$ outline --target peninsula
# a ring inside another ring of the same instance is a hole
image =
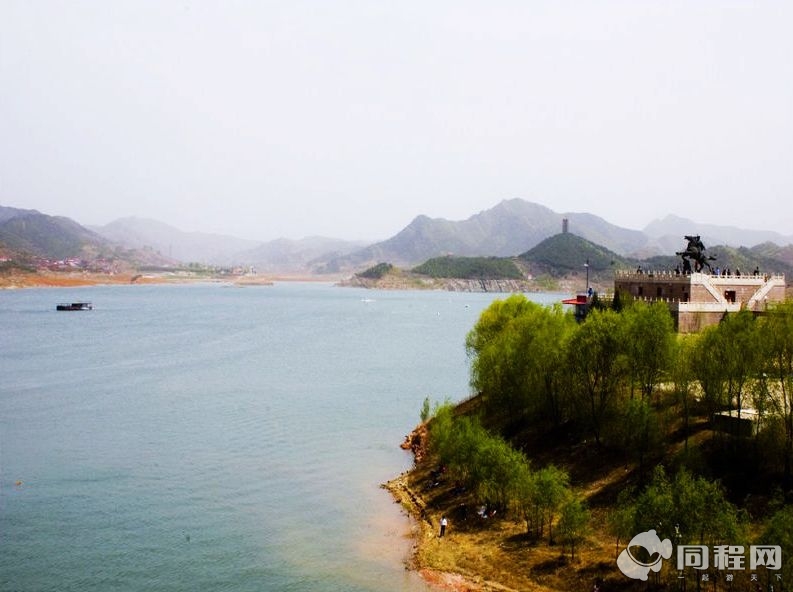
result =
[[[736,589],[748,589],[753,577],[766,584],[793,579],[793,453],[793,373],[793,303],[783,302],[759,316],[743,310],[696,334],[676,334],[668,308],[662,304],[624,303],[622,310],[595,309],[580,323],[559,307],[543,307],[515,294],[486,308],[465,342],[472,361],[471,384],[477,395],[456,405],[425,403],[419,425],[402,444],[415,454],[415,468],[384,485],[415,519],[416,543],[409,565],[430,580],[456,590],[631,590],[668,589],[685,580],[690,590],[703,580],[726,582],[727,573],[711,564],[708,568],[677,571],[674,556],[648,582],[629,578],[618,569],[617,558],[635,535],[652,529],[671,545],[736,546],[748,552],[752,544],[776,545],[783,553],[780,567],[729,572]],[[438,537],[441,516],[449,521],[444,537]]]

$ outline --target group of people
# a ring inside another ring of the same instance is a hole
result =
[[[720,267],[716,267],[713,271],[713,275],[724,277],[734,277],[739,278],[742,274],[739,267],[733,271],[729,268],[725,268],[723,271]],[[691,268],[687,260],[684,260],[684,265],[682,271],[680,265],[677,265],[674,270],[674,274],[678,276],[682,274],[687,275],[691,275]],[[752,274],[754,276],[759,276],[760,274],[759,266],[756,266]],[[636,271],[637,274],[643,274],[644,270],[640,264]]]

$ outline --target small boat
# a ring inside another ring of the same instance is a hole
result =
[[[73,311],[92,310],[93,308],[92,303],[88,302],[76,302],[72,303],[65,303],[57,304],[56,309],[58,311]]]

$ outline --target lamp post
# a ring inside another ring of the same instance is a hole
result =
[[[685,591],[686,587],[685,575],[680,565],[678,565],[678,586],[681,591]],[[679,524],[676,524],[674,537],[675,541],[676,549],[679,548],[682,542],[682,534],[680,530]]]
[[[585,265],[584,265],[586,269],[586,294],[588,298],[590,294],[589,289],[589,259],[587,258]]]

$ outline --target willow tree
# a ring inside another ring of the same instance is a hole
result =
[[[429,426],[431,450],[437,457],[439,462],[446,466],[453,479],[461,481],[473,490],[478,501],[485,502],[503,509],[511,504],[513,493],[519,488],[519,483],[529,471],[529,463],[521,452],[513,448],[503,439],[488,432],[475,417],[455,416],[452,406],[446,405],[438,408]]]
[[[505,414],[513,416],[521,414],[524,401],[524,380],[522,368],[531,361],[516,347],[519,336],[514,322],[523,315],[542,308],[521,295],[512,295],[506,299],[494,301],[481,315],[475,326],[468,334],[466,340],[466,351],[472,360],[471,371],[471,384],[477,392],[482,393],[488,414]]]
[[[466,337],[466,349],[470,355],[476,356],[492,342],[512,320],[522,315],[525,311],[534,309],[541,306],[518,294],[514,294],[505,299],[493,301],[490,306],[483,311],[474,327]]]
[[[702,402],[711,421],[717,411],[726,405],[726,380],[721,365],[721,340],[722,336],[718,331],[718,326],[710,326],[705,328],[693,342],[692,346],[688,349],[691,373],[699,384],[702,394]]]
[[[553,544],[553,522],[558,511],[570,494],[569,487],[569,476],[567,472],[552,465],[548,465],[535,474],[537,502],[544,521],[548,524],[549,532],[549,544]]]
[[[639,474],[643,478],[645,472],[647,459],[660,450],[663,442],[663,436],[656,411],[652,408],[647,400],[635,398],[625,401],[617,411],[618,419],[614,428],[611,432],[615,435],[617,442],[627,456],[638,462]]]
[[[681,407],[683,423],[684,447],[685,452],[688,453],[692,407],[694,400],[694,378],[692,364],[694,350],[698,336],[694,335],[680,336],[675,347],[675,364],[673,364],[671,374],[676,398]]]
[[[574,318],[559,306],[547,307],[532,302],[520,295],[513,295],[503,301],[497,301],[484,311],[476,325],[467,336],[466,349],[472,359],[471,383],[476,391],[483,393],[486,411],[489,415],[507,416],[515,420],[530,420],[547,419],[557,424],[563,419],[564,361],[567,340],[575,328]]]
[[[567,472],[552,465],[547,466],[537,471],[532,471],[527,460],[525,469],[517,474],[517,478],[513,481],[514,487],[511,498],[511,505],[526,522],[527,534],[536,538],[542,537],[544,533],[546,524],[548,526],[549,544],[553,544],[553,530],[552,526],[556,516],[567,499],[572,495],[569,484],[569,476]]]
[[[672,364],[676,334],[673,320],[666,305],[662,302],[657,302],[650,305],[639,300],[623,312],[625,324],[627,353],[630,359],[631,390],[633,393],[633,385],[638,383],[643,399],[649,399],[656,387],[666,375]]]
[[[716,333],[719,338],[716,345],[720,360],[720,369],[725,379],[727,408],[731,411],[735,408],[740,419],[750,383],[755,380],[760,372],[760,367],[763,344],[754,315],[748,309],[735,314],[727,316],[717,327]],[[735,423],[736,428],[735,435],[741,437],[741,421]]]
[[[575,551],[578,544],[583,541],[589,529],[589,524],[590,514],[585,504],[579,496],[569,495],[561,507],[558,527],[564,544],[569,546],[571,560],[575,561]]]
[[[580,325],[569,341],[567,360],[567,367],[578,404],[579,414],[590,430],[597,444],[600,445],[602,430],[613,409],[614,404],[626,374],[625,337],[624,324],[620,314],[608,310],[591,312],[584,323]]]
[[[573,316],[565,311],[558,305],[535,309],[514,321],[517,337],[515,348],[526,361],[519,369],[523,374],[527,410],[531,420],[546,419],[557,425],[565,419],[567,375],[564,362],[570,338],[577,327]]]

